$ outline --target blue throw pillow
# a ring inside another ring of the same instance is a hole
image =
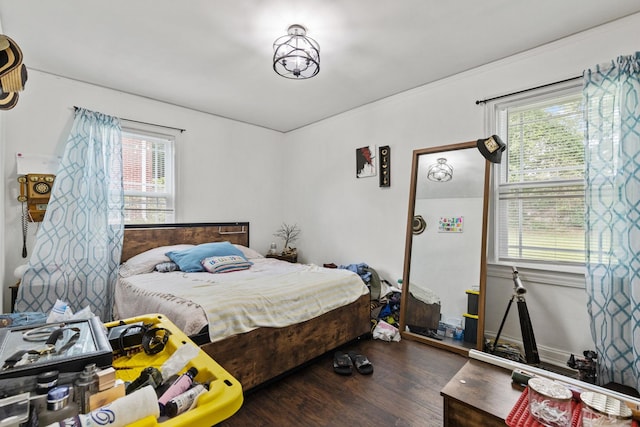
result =
[[[169,259],[178,265],[181,271],[186,272],[201,272],[205,270],[201,263],[206,258],[216,256],[225,256],[234,255],[243,256],[243,252],[229,242],[214,242],[202,244],[186,249],[178,251],[170,251],[165,254]]]

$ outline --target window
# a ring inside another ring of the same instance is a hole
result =
[[[495,221],[497,261],[510,262],[518,261],[576,265],[585,264],[585,245],[584,196],[585,182],[584,147],[584,133],[581,89],[575,86],[565,89],[508,101],[495,106],[497,133],[506,140],[507,150],[501,164],[497,165],[497,183]]]
[[[124,207],[125,224],[168,223],[174,223],[174,189],[173,156],[174,136],[158,134],[123,127],[122,132]]]

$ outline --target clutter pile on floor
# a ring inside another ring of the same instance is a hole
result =
[[[380,277],[376,270],[365,263],[352,264],[346,265],[337,265],[332,263],[330,264],[324,264],[324,267],[331,268],[340,268],[352,271],[359,275],[365,284],[369,287],[371,299],[371,329],[373,338],[388,341],[400,341],[400,333],[398,328],[400,317],[401,290],[396,286],[385,279]]]

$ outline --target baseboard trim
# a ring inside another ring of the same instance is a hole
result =
[[[563,350],[541,345],[536,345],[540,359],[545,363],[570,370],[567,364],[571,354]],[[509,336],[501,335],[500,342],[506,342],[517,346],[522,349],[524,348],[523,342],[519,339]],[[486,339],[493,340],[495,339],[495,334],[485,332]]]

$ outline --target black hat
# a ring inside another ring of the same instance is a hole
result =
[[[27,80],[27,71],[26,66],[22,63],[23,59],[23,55],[21,50],[17,44],[8,36],[0,34],[0,110],[8,110],[14,108],[19,97],[17,92],[22,91]]]
[[[0,57],[0,77],[19,67],[22,63],[23,59],[23,55],[21,50],[17,44],[12,39],[5,35],[0,34]]]
[[[0,93],[0,110],[9,110],[13,108],[16,104],[18,100],[18,93],[14,92],[9,92],[7,93]]]
[[[477,146],[479,150],[486,159],[493,163],[500,163],[501,161],[502,152],[506,150],[506,144],[500,139],[498,135],[492,135],[491,137],[484,139],[479,139],[477,142]]]
[[[422,216],[421,215],[417,215],[413,217],[412,228],[413,234],[420,234],[425,231],[425,230],[427,226],[426,222]]]
[[[19,67],[12,70],[0,76],[0,92],[2,93],[15,92],[22,91],[27,80],[27,70],[25,65],[21,64]]]

